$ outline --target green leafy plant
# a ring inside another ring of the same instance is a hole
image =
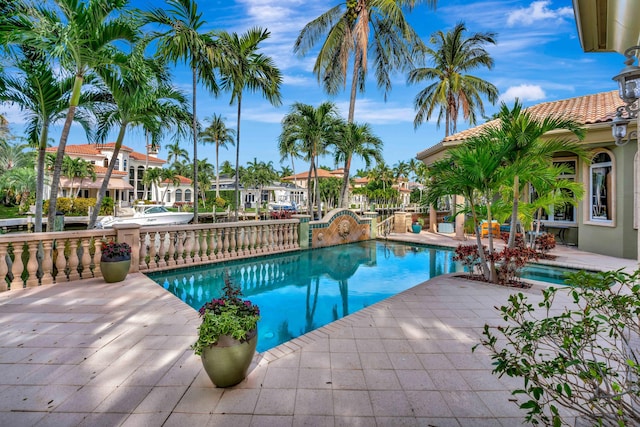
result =
[[[260,311],[258,306],[253,304],[248,300],[240,299],[241,291],[232,284],[227,273],[225,277],[224,295],[220,298],[215,298],[203,305],[199,310],[202,322],[198,329],[199,333],[197,341],[191,347],[197,355],[201,355],[203,349],[216,344],[222,335],[228,335],[239,341],[246,341],[250,333],[255,330],[260,319]]]
[[[512,392],[514,396],[526,396],[527,400],[519,405],[526,413],[525,422],[556,426],[569,425],[570,421],[560,410],[560,405],[573,411],[593,425],[606,426],[640,426],[640,302],[640,269],[631,275],[620,271],[593,273],[581,272],[568,274],[565,282],[571,286],[561,289],[551,287],[544,291],[542,301],[535,306],[523,293],[511,295],[507,304],[499,309],[507,325],[495,326],[485,325],[481,344],[491,351],[495,374],[523,378],[523,387]],[[570,298],[560,299],[562,293]]]

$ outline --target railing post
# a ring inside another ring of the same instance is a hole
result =
[[[307,249],[310,247],[311,235],[310,223],[311,215],[293,215],[292,218],[299,220],[298,229],[298,241],[300,249]]]
[[[370,232],[370,239],[376,239],[377,237],[377,231],[378,221],[377,223],[378,213],[376,212],[364,212],[364,217],[367,218],[371,219]]]
[[[118,242],[127,242],[132,248],[130,273],[139,272],[140,256],[140,224],[117,224],[116,222],[113,226],[117,233],[116,238]]]

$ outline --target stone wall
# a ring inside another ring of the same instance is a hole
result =
[[[355,242],[360,241],[372,239],[371,229],[373,218],[363,218],[351,211],[346,209],[334,209],[327,214],[321,220],[310,222],[310,247],[315,248]]]

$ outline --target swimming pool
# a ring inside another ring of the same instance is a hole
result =
[[[242,288],[243,296],[261,307],[261,317],[259,328],[258,351],[264,351],[380,301],[439,275],[465,271],[461,264],[453,261],[453,249],[396,242],[365,241],[351,244],[209,265],[147,274],[153,280],[197,310],[206,302],[221,295],[224,284],[224,275],[228,270],[232,283]],[[561,282],[562,269],[537,266],[523,276],[536,280]]]

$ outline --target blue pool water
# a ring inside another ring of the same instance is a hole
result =
[[[261,319],[259,327],[258,351],[264,351],[403,291],[436,276],[448,273],[465,271],[462,265],[452,260],[454,253],[452,249],[392,242],[367,241],[358,243],[284,254],[148,274],[150,278],[197,310],[206,302],[221,295],[224,284],[224,274],[228,271],[232,282],[241,288],[245,299],[249,299],[261,308]],[[543,266],[529,267],[522,277],[561,284],[564,270]]]

